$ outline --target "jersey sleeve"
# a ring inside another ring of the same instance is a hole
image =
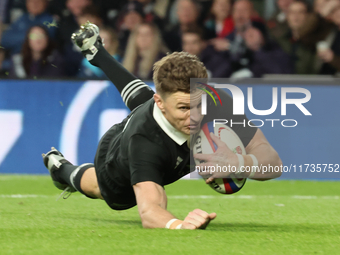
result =
[[[221,89],[216,89],[221,99],[222,105],[219,102],[218,98],[215,99],[217,103],[217,107],[209,96],[207,102],[208,105],[207,110],[207,114],[204,118],[202,124],[213,121],[215,119],[220,119],[227,120],[227,125],[231,127],[240,138],[245,148],[254,136],[257,130],[257,127],[252,127],[248,125],[248,118],[244,115],[233,115],[233,98],[225,91]]]
[[[129,143],[128,149],[129,165],[131,181],[131,185],[141,182],[147,181],[151,181],[163,186],[165,172],[165,168],[169,167],[169,153],[166,148],[161,146],[161,145],[151,141],[145,137],[140,135],[135,135],[130,138]]]

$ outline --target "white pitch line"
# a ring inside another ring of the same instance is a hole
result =
[[[301,196],[295,195],[297,196],[292,196],[292,198],[297,199],[316,199],[319,197],[315,196]]]
[[[308,196],[294,195],[290,196],[270,195],[169,195],[168,198],[171,199],[255,199],[286,198],[302,200],[319,199],[337,200],[340,199],[340,196]],[[58,195],[49,195],[29,194],[0,194],[0,198],[44,198],[55,197]],[[73,196],[76,198],[83,198],[86,196]]]
[[[49,178],[49,175],[18,175],[20,174],[12,175],[1,175],[0,173],[0,181],[18,180],[41,180],[42,177]]]
[[[28,194],[12,194],[6,195],[2,194],[1,193],[0,198],[45,198],[50,196],[44,195]]]

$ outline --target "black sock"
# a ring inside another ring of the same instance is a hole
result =
[[[84,192],[81,188],[81,181],[82,177],[86,170],[92,167],[94,167],[94,164],[88,163],[80,166],[75,170],[72,173],[69,179],[73,187],[81,193],[88,197],[89,197],[88,195],[84,193]]]
[[[70,176],[72,173],[78,166],[73,165],[70,163],[62,163],[60,167],[57,171],[54,172],[54,176],[58,179],[59,182],[63,184],[67,184],[71,186],[73,186],[70,181]]]
[[[81,188],[80,182],[83,175],[86,170],[92,167],[94,167],[94,165],[90,163],[79,166],[72,165],[71,163],[63,163],[58,170],[54,172],[56,177],[57,177],[60,182],[65,184],[66,183],[70,186],[74,188],[81,193],[88,197],[90,197],[86,194],[85,194]]]
[[[154,91],[148,86],[143,82],[132,74],[127,70],[106,51],[102,45],[98,46],[98,51],[94,58],[89,62],[93,65],[97,66],[103,70],[103,71],[115,86],[120,93],[126,106],[132,111],[133,109],[149,100],[149,99],[153,97]]]

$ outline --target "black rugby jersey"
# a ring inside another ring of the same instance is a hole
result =
[[[125,125],[121,134],[112,145],[108,152],[110,156],[109,163],[110,172],[115,172],[113,177],[118,181],[130,186],[142,181],[152,181],[162,186],[172,183],[188,173],[189,173],[189,149],[187,145],[188,136],[176,130],[170,124],[164,117],[152,98],[131,113]]]
[[[147,181],[151,181],[163,186],[171,183],[179,179],[190,172],[190,158],[192,155],[188,146],[188,141],[190,137],[176,130],[166,119],[152,98],[132,111],[128,117],[121,123],[114,126],[108,131],[108,135],[104,135],[103,140],[107,140],[109,145],[103,152],[106,154],[100,159],[105,161],[105,167],[97,172],[104,170],[109,178],[109,184],[110,194],[114,195],[116,201],[135,204],[135,198],[132,186],[137,183]],[[202,125],[207,122],[215,118],[233,119],[236,121],[248,120],[244,115],[240,116],[232,116],[232,98],[225,92],[221,90],[220,94],[223,106],[215,106],[212,99],[208,100],[208,113],[202,121]],[[239,136],[246,147],[258,128],[244,127],[237,125],[232,127]]]

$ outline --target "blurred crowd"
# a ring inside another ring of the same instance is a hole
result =
[[[266,74],[319,74],[336,75],[340,73],[340,0],[212,0],[140,0],[136,1],[116,0],[0,0],[0,74],[2,78],[67,78],[106,79],[105,74],[99,69],[88,62],[71,42],[71,35],[85,22],[89,21],[99,26],[104,45],[108,52],[127,69],[142,79],[152,79],[152,64],[170,52],[185,51],[197,55],[206,66],[210,77],[261,77]]]

